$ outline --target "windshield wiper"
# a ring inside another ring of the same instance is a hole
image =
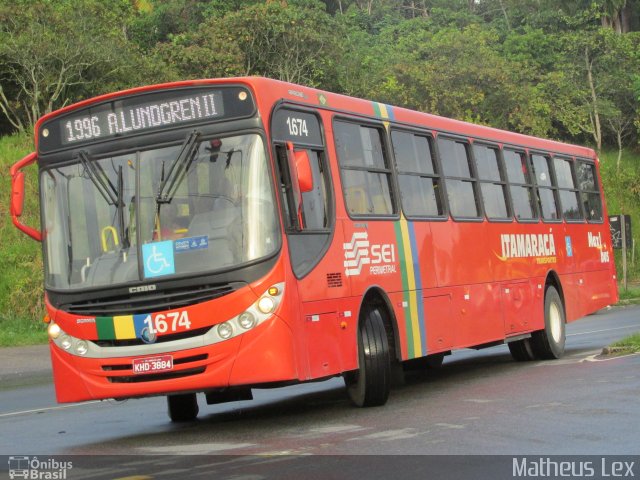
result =
[[[98,191],[103,197],[108,204],[116,207],[119,228],[122,241],[122,248],[125,249],[129,247],[129,241],[125,233],[124,215],[123,180],[123,173],[122,166],[119,166],[117,174],[117,186],[114,186],[102,167],[91,159],[86,151],[79,151],[78,157],[89,177]]]
[[[183,144],[180,152],[171,165],[165,177],[164,174],[164,163],[161,180],[156,197],[156,204],[166,203],[170,203],[177,190],[188,171],[195,157],[198,145],[198,140],[201,134],[198,130],[194,130],[188,136]]]
[[[123,189],[124,191],[123,168],[121,164],[118,168],[117,201],[116,207],[117,209],[118,221],[121,234],[122,242],[122,249],[128,249],[130,246],[129,240],[129,236],[125,232],[125,208]]]
[[[89,177],[96,187],[98,191],[109,205],[117,205],[118,201],[118,191],[101,167],[96,163],[92,161],[86,151],[78,151],[78,157]]]

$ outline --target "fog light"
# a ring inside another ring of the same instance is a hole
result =
[[[265,296],[266,297],[262,297],[258,303],[258,308],[262,313],[266,314],[270,313],[274,310],[275,306],[275,303],[273,299]]]
[[[48,328],[48,334],[51,339],[57,339],[60,335],[62,332],[61,328],[55,323],[51,323]]]
[[[68,335],[64,334],[63,334],[60,339],[60,345],[64,350],[68,350],[70,349],[72,345],[72,341],[70,337]]]
[[[239,317],[238,321],[241,327],[247,330],[252,328],[255,326],[256,322],[255,316],[250,312],[243,312]]]
[[[79,340],[76,344],[75,349],[76,353],[80,355],[84,355],[86,354],[88,350],[88,346],[87,342],[83,340]]]
[[[219,336],[224,339],[227,339],[231,337],[233,333],[233,329],[229,323],[226,322],[221,324],[217,327],[217,331]]]

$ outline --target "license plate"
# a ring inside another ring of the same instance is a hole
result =
[[[135,374],[143,374],[154,373],[172,370],[173,368],[173,357],[170,355],[164,355],[162,356],[134,359],[132,365],[134,375]]]

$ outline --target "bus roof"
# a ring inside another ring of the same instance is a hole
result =
[[[597,160],[596,152],[590,148],[531,136],[412,110],[383,104],[374,101],[361,99],[282,81],[257,76],[255,77],[235,77],[227,78],[190,80],[143,86],[106,94],[81,101],[45,115],[36,122],[36,139],[41,124],[57,116],[74,110],[120,97],[159,90],[172,88],[202,86],[216,84],[244,84],[259,94],[258,103],[273,103],[282,99],[311,107],[322,108],[344,113],[377,118],[398,123],[456,135],[494,142],[505,145],[525,147],[534,150],[548,151],[561,154],[584,157]]]

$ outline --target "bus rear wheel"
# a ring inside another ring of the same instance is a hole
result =
[[[384,405],[388,399],[391,382],[391,366],[388,339],[381,313],[377,308],[372,308],[367,312],[365,317],[359,326],[358,339],[358,355],[359,367],[358,371],[345,373],[345,381],[348,393],[352,401],[356,406],[365,407]]]
[[[187,422],[195,420],[199,412],[199,409],[195,392],[187,394],[167,395],[168,414],[172,422]]]
[[[514,360],[519,361],[528,361],[533,360],[536,358],[529,338],[520,340],[507,343],[512,356]]]
[[[545,324],[545,328],[539,331],[533,332],[531,339],[531,344],[534,354],[541,359],[557,359],[562,357],[564,353],[566,336],[565,329],[565,314],[562,300],[558,292],[555,287],[549,286],[545,293],[544,318]]]

